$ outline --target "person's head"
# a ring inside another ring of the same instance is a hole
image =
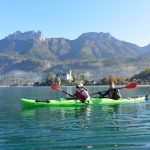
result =
[[[113,81],[110,81],[109,87],[111,88],[115,88],[115,85]]]
[[[84,89],[84,87],[82,83],[80,83],[75,87],[80,90]]]

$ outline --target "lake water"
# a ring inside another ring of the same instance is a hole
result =
[[[102,105],[82,107],[71,107],[65,108],[61,107],[53,108],[49,107],[39,108],[25,109],[21,107],[20,100],[22,98],[44,99],[51,98],[55,98],[66,97],[63,93],[54,91],[49,88],[51,87],[1,87],[0,90],[0,150],[49,150],[53,149],[60,150],[83,149],[114,150],[150,150],[150,102],[148,101],[143,103],[125,104],[113,106],[107,105]],[[120,90],[121,94],[125,97],[149,94],[150,92],[150,86],[144,86],[133,89],[124,89]],[[88,87],[90,93],[98,91],[102,91],[107,89],[107,87]],[[62,89],[70,93],[73,93],[75,89],[72,87],[62,87]]]

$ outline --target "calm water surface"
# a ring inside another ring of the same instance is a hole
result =
[[[39,108],[25,109],[21,107],[20,100],[22,98],[32,98],[39,99],[56,98],[65,97],[64,93],[53,91],[48,87],[1,87],[0,90],[0,150],[46,150],[55,149],[60,150],[83,149],[87,149],[114,150],[150,150],[150,102],[130,104],[126,104],[113,106],[105,105],[92,106],[78,107],[67,107],[65,108],[61,107],[53,108],[49,107]],[[130,90],[124,89],[120,90],[122,95],[126,97],[133,96],[149,94],[150,92],[150,87],[140,87]],[[107,87],[88,87],[90,93],[98,91],[102,91],[107,89]],[[70,93],[74,92],[75,89],[71,87],[61,87],[66,91]]]

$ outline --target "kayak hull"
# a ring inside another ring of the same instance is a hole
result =
[[[53,100],[41,101],[37,100],[29,99],[22,98],[21,101],[22,105],[27,107],[34,106],[60,106],[64,107],[69,106],[82,106],[87,105],[87,103],[83,103],[79,100],[72,99],[72,100],[63,99],[63,98],[59,100]],[[134,98],[122,98],[118,100],[114,100],[109,98],[91,98],[91,99],[88,104],[91,105],[105,104],[112,105],[118,104],[133,103],[144,102],[146,101],[145,97],[138,97]]]

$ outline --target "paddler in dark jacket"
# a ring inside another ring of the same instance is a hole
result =
[[[109,85],[109,87],[108,91],[106,91],[103,95],[100,91],[99,94],[103,97],[109,96],[107,97],[115,100],[117,100],[122,97],[121,96],[121,95],[118,89],[115,88],[115,86],[114,82],[111,81]]]
[[[88,103],[90,99],[90,96],[87,90],[83,85],[84,84],[80,83],[76,86],[76,90],[77,89],[75,93],[76,98],[80,100],[80,101],[84,103]]]

